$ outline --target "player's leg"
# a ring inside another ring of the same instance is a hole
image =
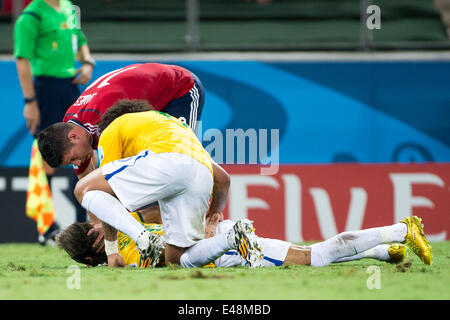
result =
[[[98,168],[83,178],[79,180],[74,190],[75,196],[81,205],[87,210],[91,212],[102,221],[126,234],[142,247],[148,246],[148,240],[145,236],[146,230],[139,222],[134,219],[131,215],[116,197],[115,193],[106,180],[103,174],[102,168]]]
[[[141,244],[142,233],[136,241],[130,228],[128,232],[122,224],[126,210],[134,211],[158,200],[161,210],[162,221],[164,225],[167,244],[165,252],[166,263],[179,263],[184,260],[186,267],[202,266],[218,257],[225,251],[234,248],[234,243],[229,241],[227,236],[215,237],[204,239],[205,225],[205,214],[208,207],[213,184],[212,175],[208,168],[187,155],[175,153],[154,154],[147,150],[136,156],[109,163],[102,167],[102,172],[96,171],[96,176],[84,182],[93,189],[83,187],[83,183],[78,184],[77,198],[84,204],[85,208],[91,211],[100,219],[128,235],[136,242],[142,256],[147,257],[159,256],[159,252],[155,251],[155,246],[149,241],[146,247]],[[108,213],[102,215],[101,210],[110,211],[113,204],[114,218]],[[112,189],[118,200],[113,197],[110,189]],[[105,185],[105,179],[110,188]]]
[[[431,265],[432,261],[431,248],[425,236],[420,217],[411,216],[394,225],[384,227],[367,229],[359,231],[345,232],[331,238],[323,242],[315,244],[311,246],[311,265],[316,266],[325,266],[342,258],[355,255],[372,248],[382,243],[391,242],[404,242],[421,259],[423,263]]]
[[[399,223],[391,226],[355,231],[344,232],[322,242],[311,245],[311,266],[325,266],[341,258],[355,255],[372,248],[380,244],[388,242],[400,242],[404,241],[407,231],[407,226],[403,223]]]
[[[337,259],[333,263],[352,261],[369,258],[392,263],[399,263],[403,261],[405,257],[405,249],[403,245],[397,244],[387,245],[389,244],[383,244],[354,255]],[[311,265],[311,247],[307,246],[290,245],[284,259],[279,260],[283,261],[283,265],[287,264],[304,265]],[[264,242],[262,242],[263,251],[266,256],[265,246]],[[272,246],[276,248],[277,244],[273,242]],[[275,240],[269,239],[267,239],[273,241]],[[273,252],[279,252],[278,250]]]
[[[145,223],[151,223],[162,224],[160,209],[158,204],[156,201],[156,205],[152,205],[145,207],[141,208],[138,210],[142,216]]]
[[[249,260],[253,258],[252,242],[253,230],[245,227],[249,226],[246,221],[238,221],[230,232],[205,239],[205,221],[214,182],[211,171],[201,163],[187,155],[174,153],[161,155],[164,159],[163,165],[169,167],[173,177],[170,182],[175,186],[183,187],[182,191],[159,200],[162,220],[165,229],[166,247],[165,258],[167,263],[180,264],[184,267],[201,267],[211,262],[230,249],[237,249],[240,240],[245,238],[248,245],[245,249]]]
[[[311,265],[311,246],[301,246],[292,244],[288,242],[275,239],[263,238],[258,238],[264,254],[264,267],[271,267],[289,264],[300,265]],[[379,245],[355,255],[339,258],[334,263],[341,262],[351,261],[368,258],[395,263],[403,261],[405,254],[405,249],[403,245],[399,244],[394,244],[390,245]],[[231,267],[241,265],[245,265],[245,261],[239,256],[238,252],[234,250],[230,250],[213,262],[218,267]],[[217,234],[227,234],[234,224],[231,220],[224,220],[218,224],[217,230]]]
[[[163,161],[161,165],[166,167],[170,170],[171,184],[183,189],[159,200],[162,221],[164,226],[166,243],[165,256],[166,263],[179,264],[185,267],[199,267],[207,264],[219,256],[225,251],[230,249],[226,235],[205,239],[205,215],[208,208],[213,186],[213,178],[209,168],[187,155],[174,153],[162,155]]]
[[[309,264],[305,261],[301,260],[300,252],[295,249],[301,248],[288,242],[276,239],[265,238],[257,237],[257,241],[264,255],[260,266],[267,267],[281,266],[285,263],[302,264]],[[247,261],[241,256],[237,250],[230,250],[214,261],[214,264],[218,267],[224,267],[243,266],[248,265]],[[235,223],[229,219],[219,222],[216,231],[216,235],[228,234],[232,230]],[[304,252],[309,252],[310,248],[301,247],[307,250]]]
[[[245,265],[246,261],[239,253],[237,250],[227,250],[223,255],[218,258],[214,260],[214,265],[217,267],[233,267],[238,266]],[[216,229],[215,235],[227,235],[232,229],[235,223],[230,220],[224,220],[219,222]]]
[[[159,258],[159,253],[152,238],[145,247],[140,240],[145,237],[141,234],[137,240],[131,229],[126,231],[122,224],[126,210],[134,211],[156,201],[160,204],[162,221],[164,225],[167,242],[165,253],[166,263],[178,263],[185,250],[204,237],[204,216],[209,204],[209,199],[213,184],[211,172],[204,166],[189,156],[177,153],[171,153],[155,154],[147,150],[135,156],[107,164],[97,171],[95,178],[84,183],[92,187],[95,191],[102,190],[104,194],[99,195],[93,194],[96,198],[89,202],[91,189],[83,190],[83,183],[80,181],[78,197],[83,204],[102,220],[128,235],[135,241],[143,258]],[[202,252],[208,255],[213,254],[212,259],[216,257],[212,252],[220,251],[226,240],[216,238],[202,244]],[[194,199],[190,196],[189,201],[177,196],[186,194],[189,196],[196,191],[202,196],[200,200],[201,210],[192,211],[188,204],[199,203],[199,199]],[[105,206],[114,205],[114,217],[109,217],[109,213],[101,213],[102,208],[96,208],[101,201]],[[192,165],[189,161],[202,168],[203,176]],[[106,201],[109,196],[113,198],[111,191],[118,199]],[[191,211],[198,216],[193,217],[189,215]],[[202,213],[203,220],[198,217]],[[187,188],[192,192],[187,194]],[[179,229],[175,229],[178,225]]]
[[[333,262],[338,263],[370,258],[371,259],[393,263],[399,263],[403,261],[405,257],[405,249],[404,245],[400,244],[391,244],[393,245],[386,244],[382,244],[372,248],[355,255],[341,258]]]
[[[263,238],[258,238],[260,244],[264,255],[262,263],[262,267],[274,267],[292,264],[297,265],[310,265],[310,255],[311,249],[308,247],[294,245],[288,242],[275,239]],[[213,262],[218,267],[223,267],[246,266],[248,264],[236,250],[231,250],[226,252],[220,257]]]
[[[180,264],[185,267],[189,268],[194,267],[200,267],[209,264],[224,254],[227,255],[232,250],[239,256],[239,260],[251,267],[259,267],[264,265],[262,250],[253,231],[253,227],[252,222],[246,219],[242,219],[235,223],[228,234],[219,234],[209,238],[200,240],[184,252],[180,257]]]

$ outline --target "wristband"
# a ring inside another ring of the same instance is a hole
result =
[[[83,61],[82,65],[83,64],[88,64],[92,66],[94,69],[96,65],[96,64],[95,60],[91,58],[91,59]]]
[[[35,101],[36,99],[36,97],[32,96],[34,97],[25,97],[24,100],[25,103],[29,103]]]
[[[109,255],[119,253],[118,248],[118,240],[112,241],[104,240],[105,246],[105,252],[108,257]]]

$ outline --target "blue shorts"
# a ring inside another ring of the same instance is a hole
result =
[[[74,78],[59,78],[44,76],[39,76],[34,79],[34,84],[37,102],[40,110],[40,124],[37,131],[36,136],[39,132],[53,124],[62,121],[67,109],[76,101],[80,94],[78,86],[71,83]]]
[[[194,81],[194,86],[189,92],[167,104],[161,111],[162,111],[182,120],[189,125],[194,132],[196,133],[197,123],[200,119],[205,99],[205,90],[203,85],[200,80],[196,75],[192,73]]]

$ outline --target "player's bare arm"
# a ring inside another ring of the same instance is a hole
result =
[[[119,253],[117,245],[117,230],[106,223],[102,222],[102,226],[104,231],[105,247],[105,251],[107,255],[108,266],[113,267],[126,267],[125,263],[122,257]]]
[[[221,167],[212,160],[212,166],[214,174],[214,183],[212,196],[212,200],[208,215],[207,214],[205,236],[206,238],[214,236],[218,223],[224,219],[222,212],[226,205],[230,183],[230,177],[228,173]]]

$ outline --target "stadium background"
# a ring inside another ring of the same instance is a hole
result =
[[[239,162],[237,146],[226,145],[212,154],[233,175],[229,202],[224,215],[233,218],[249,217],[254,220],[258,234],[297,242],[327,238],[339,232],[393,223],[413,213],[422,217],[430,240],[450,239],[450,84],[448,78],[450,70],[450,44],[447,29],[450,1],[409,0],[386,1],[276,0],[265,4],[245,0],[221,1],[111,1],[72,1],[81,8],[81,22],[97,64],[93,79],[105,73],[132,63],[148,61],[178,64],[195,72],[206,86],[206,98],[200,136],[205,147],[212,147],[211,135],[227,137],[227,129],[240,129],[248,133],[243,164]],[[35,242],[37,238],[35,223],[24,214],[31,139],[22,116],[23,100],[12,55],[12,20],[17,16],[12,1],[2,1],[3,8],[0,27],[0,86],[3,122],[0,128],[0,201],[1,211],[0,242]],[[75,178],[67,167],[52,182],[57,218],[62,226],[83,218],[72,203],[68,180]],[[381,8],[381,29],[370,30],[365,26],[368,15],[365,10],[372,3]],[[261,171],[271,159],[279,159],[279,168],[272,174],[262,176]],[[252,162],[250,132],[256,132],[258,158]],[[268,149],[276,152],[264,158],[259,139],[270,141]],[[277,130],[279,139],[272,142],[272,130]],[[260,132],[265,129],[269,132],[265,138]]]

